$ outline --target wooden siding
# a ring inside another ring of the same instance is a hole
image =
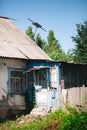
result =
[[[86,81],[87,75],[87,65],[76,64],[72,63],[74,64],[69,63],[71,64],[67,63],[62,63],[60,70],[60,80],[64,80],[64,88],[75,87],[82,86],[84,84],[86,87],[87,85],[87,79]]]
[[[75,88],[66,89],[62,89],[61,102],[62,104],[66,104],[66,103],[72,106],[72,107],[76,107],[76,105],[80,105],[83,106],[83,110],[87,112],[87,87],[76,87],[78,88],[73,87]]]

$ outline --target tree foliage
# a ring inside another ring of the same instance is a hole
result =
[[[74,60],[74,56],[73,49],[69,49],[67,53],[66,52],[66,56],[65,61],[69,62],[73,62]]]
[[[32,27],[30,25],[26,31],[26,33],[34,42],[34,34],[32,30]]]
[[[35,41],[38,46],[42,49],[44,50],[46,43],[46,41],[45,40],[41,38],[40,34],[37,34],[36,37]]]
[[[54,60],[70,61],[73,59],[71,51],[69,50],[67,54],[63,51],[60,44],[59,43],[59,42],[55,37],[53,30],[49,30],[49,32],[47,38],[47,42],[43,39],[41,38],[40,34],[37,34],[35,38],[35,35],[32,30],[32,27],[31,26],[27,28],[29,29],[26,30],[26,34],[34,41],[35,41],[36,44],[42,49]]]
[[[75,43],[74,56],[75,54],[74,59],[75,61],[79,63],[85,63],[83,62],[87,63],[87,22],[86,20],[83,24],[81,23],[76,25],[77,29],[77,35],[72,37],[72,39]]]
[[[65,58],[65,54],[63,50],[62,50],[58,40],[55,39],[57,38],[55,38],[53,30],[49,30],[49,33],[47,39],[47,44],[45,48],[45,52],[54,60],[64,60]]]
[[[34,41],[35,41],[38,46],[42,49],[44,50],[46,43],[46,41],[45,40],[41,38],[40,34],[37,34],[35,38],[35,33],[33,33],[32,28],[30,25],[26,31],[26,33],[29,37],[30,38]]]

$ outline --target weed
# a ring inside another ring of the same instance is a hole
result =
[[[21,117],[15,121],[7,121],[3,124],[0,127],[1,129],[0,130],[6,130],[4,129],[9,130],[87,130],[87,113],[85,112],[79,112],[74,108],[69,107],[71,106],[66,106],[66,107],[69,112],[69,114],[68,114],[60,109],[50,114],[44,118],[42,120],[40,117],[36,119],[36,121],[29,123],[25,123],[20,125],[16,124],[21,120]]]

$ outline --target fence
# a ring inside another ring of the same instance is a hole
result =
[[[61,102],[62,104],[66,104],[67,103],[73,107],[76,107],[74,106],[79,105],[83,106],[84,111],[86,111],[87,113],[87,87],[83,87],[85,86],[81,87],[75,87],[68,89],[62,89]]]

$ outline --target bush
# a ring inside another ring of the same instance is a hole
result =
[[[87,113],[82,111],[83,110],[79,111],[77,109],[73,108],[68,105],[66,105],[66,107],[69,112],[70,113],[65,115],[67,116],[63,116],[63,117],[60,123],[60,130],[87,130]]]
[[[40,119],[42,118],[38,117],[37,120],[31,123],[24,123],[20,125],[19,126],[18,121],[12,122],[6,122],[5,124],[1,125],[3,129],[8,128],[10,130],[20,130],[18,129],[23,130],[87,130],[87,113],[85,112],[79,112],[74,108],[69,107],[71,106],[67,106],[67,108],[69,112],[69,114],[68,114],[65,112],[59,109],[45,117],[46,118]]]

